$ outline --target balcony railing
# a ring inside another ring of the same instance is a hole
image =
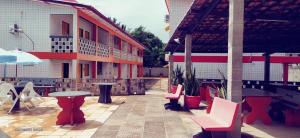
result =
[[[143,62],[143,57],[138,57],[138,62]]]
[[[79,51],[81,54],[90,55],[96,55],[96,42],[86,39],[80,38],[80,47]]]
[[[114,58],[119,58],[120,60],[120,51],[121,50],[114,48],[113,52],[114,54]]]
[[[105,45],[105,44],[98,43],[97,46],[97,56],[108,58],[110,53],[110,49],[109,51],[110,48],[109,45]]]
[[[73,37],[71,36],[50,36],[51,40],[51,51],[57,53],[72,53],[73,51]]]
[[[127,60],[128,56],[127,58],[128,54],[127,55],[126,51],[122,51],[121,53],[121,57],[123,60]]]

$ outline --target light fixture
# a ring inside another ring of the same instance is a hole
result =
[[[30,38],[32,37],[28,37],[30,36],[26,34],[23,30],[24,29],[22,29],[16,24],[14,24],[14,25],[10,27],[10,29],[9,33],[12,33],[10,34],[15,35],[21,33],[25,35],[31,42],[32,43],[33,51],[34,51],[35,46],[34,45],[34,41]]]
[[[177,43],[180,44],[180,42],[179,38],[177,38],[173,40]]]

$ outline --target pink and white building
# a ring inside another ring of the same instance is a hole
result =
[[[80,88],[84,82],[100,81],[125,80],[125,79],[136,80],[143,76],[143,54],[144,46],[138,42],[132,37],[113,23],[92,6],[81,4],[74,0],[6,0],[0,2],[0,35],[1,47],[7,50],[20,49],[32,53],[43,60],[42,64],[30,66],[25,66],[19,65],[17,73],[19,79],[30,78],[54,80],[73,82],[67,86],[74,88]],[[15,67],[9,65],[6,76],[9,78],[16,76]],[[16,26],[24,31],[24,33],[10,33],[11,29]],[[33,43],[24,35],[26,34],[33,42]],[[1,65],[0,70],[3,70],[3,65]],[[3,71],[0,76],[3,77]]]

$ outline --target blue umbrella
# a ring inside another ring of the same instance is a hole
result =
[[[16,62],[17,58],[17,57],[10,52],[5,50],[1,48],[0,49],[0,63],[15,62]]]
[[[1,48],[0,49],[0,63],[15,62],[17,61],[17,57],[10,52],[5,50]],[[4,67],[4,79],[6,76],[6,64]]]

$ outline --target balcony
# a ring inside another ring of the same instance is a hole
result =
[[[121,53],[121,57],[123,60],[127,60],[128,56],[127,58],[128,53],[127,55],[126,51],[122,51]]]
[[[118,49],[114,48],[113,52],[114,56],[114,58],[116,58],[120,59],[121,55],[120,54],[120,50]]]
[[[95,55],[96,57],[96,42],[86,39],[80,38],[80,46],[79,53],[87,55]]]
[[[101,44],[102,43],[97,43],[97,56],[107,58],[109,58],[110,53],[110,49],[109,45]]]
[[[51,51],[57,53],[72,53],[74,49],[73,48],[73,37],[71,36],[52,36],[54,35],[50,36],[51,40]]]

